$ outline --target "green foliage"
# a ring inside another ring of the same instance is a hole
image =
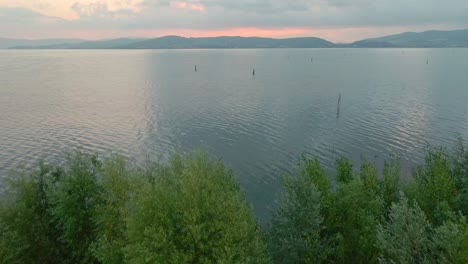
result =
[[[310,182],[314,183],[325,200],[330,190],[330,181],[328,177],[321,168],[320,163],[317,158],[309,159],[304,155],[302,155],[298,163],[298,167],[301,171],[302,175],[305,175],[305,179]]]
[[[466,192],[466,167],[468,163],[467,152],[459,149],[454,159],[442,149],[428,151],[425,164],[417,169],[413,180],[406,187],[400,183],[401,168],[399,158],[392,157],[384,163],[383,173],[380,177],[375,165],[363,159],[358,173],[354,177],[351,163],[345,157],[336,161],[336,184],[331,189],[330,178],[323,173],[316,158],[308,159],[302,155],[294,177],[287,177],[283,185],[283,196],[269,231],[268,243],[270,253],[276,263],[437,263],[466,263],[467,239],[464,201]],[[410,206],[406,197],[402,199],[403,188],[412,202]],[[461,218],[453,217],[459,214]]]
[[[26,252],[25,245],[22,245],[20,240],[18,239],[18,235],[15,231],[11,229],[12,228],[4,225],[6,224],[0,221],[0,264],[17,264],[22,263],[22,258],[21,253]],[[1,215],[5,212],[0,211]]]
[[[72,263],[96,263],[94,256],[90,253],[90,246],[96,237],[96,224],[93,218],[97,213],[96,209],[101,204],[100,193],[101,189],[98,183],[98,179],[101,173],[101,161],[95,156],[87,156],[79,153],[68,158],[67,166],[56,175],[56,179],[53,179],[49,188],[50,213],[55,224],[60,231],[59,240],[66,248],[66,252],[71,253],[65,258]]]
[[[378,172],[374,165],[365,160],[362,160],[360,169],[359,176],[362,182],[367,190],[375,190],[377,186],[378,182]]]
[[[355,263],[367,263],[375,261],[377,257],[377,251],[375,247],[376,235],[376,226],[380,221],[383,211],[383,202],[374,189],[369,189],[368,184],[365,180],[370,178],[368,174],[374,172],[368,171],[362,171],[360,177],[356,177],[350,182],[338,185],[337,190],[330,199],[329,205],[325,213],[326,217],[326,226],[330,240],[334,240],[336,244],[333,246],[337,249],[332,259],[336,262],[346,263],[350,262]]]
[[[175,155],[168,163],[156,163],[140,168],[133,168],[121,157],[116,156],[106,159],[80,153],[70,156],[62,166],[47,166],[41,163],[38,170],[28,174],[15,174],[0,202],[0,263],[232,263],[391,263],[468,263],[468,225],[466,219],[468,200],[468,150],[460,142],[455,152],[449,153],[442,149],[429,150],[424,164],[416,168],[408,185],[400,183],[400,161],[394,157],[386,161],[381,176],[373,163],[363,160],[357,173],[353,176],[353,166],[349,160],[342,158],[336,161],[336,181],[324,173],[317,158],[301,157],[292,175],[284,177],[282,197],[263,241],[251,212],[230,169],[202,154],[187,157]]]
[[[453,170],[454,179],[456,183],[457,189],[460,193],[459,198],[459,203],[460,209],[465,216],[468,215],[468,150],[464,144],[461,138],[459,138],[454,152],[452,156],[452,161],[454,169]]]
[[[399,198],[399,192],[401,188],[400,181],[401,168],[400,164],[400,160],[396,157],[391,157],[390,160],[384,161],[383,177],[379,184],[378,191],[379,189],[379,194],[383,200],[385,208],[389,208],[392,203],[398,202]]]
[[[2,237],[3,250],[8,251],[2,254],[10,255],[10,262],[12,257],[19,263],[52,263],[62,259],[62,246],[57,242],[58,238],[58,231],[54,225],[51,215],[49,211],[50,207],[49,198],[47,194],[47,188],[48,184],[46,178],[48,174],[53,174],[51,168],[40,163],[38,171],[29,175],[21,174],[11,183],[12,190],[4,196],[10,199],[4,199],[0,217],[0,225],[4,231]]]
[[[336,179],[338,183],[346,183],[350,182],[353,178],[352,165],[348,158],[341,157],[340,159],[337,159],[336,163],[336,167],[337,175]]]
[[[378,226],[377,244],[380,249],[379,263],[435,263],[431,256],[430,223],[428,222],[424,213],[417,204],[410,206],[406,197],[403,197],[398,204],[392,203],[390,210],[389,219],[382,225]]]
[[[468,224],[465,216],[451,216],[453,218],[445,222],[442,225],[435,229],[435,232],[433,240],[434,242],[434,249],[436,253],[436,259],[438,263],[468,263]]]
[[[321,214],[321,195],[314,182],[315,176],[310,174],[297,173],[296,177],[285,177],[283,185],[284,193],[277,212],[272,221],[272,227],[269,233],[268,247],[274,262],[275,263],[319,263],[326,260],[326,246],[320,237],[323,227],[323,218]],[[308,170],[308,172],[316,172],[320,169],[315,170]],[[313,165],[319,164],[314,162]]]
[[[100,183],[102,191],[100,195],[100,200],[103,201],[96,206],[96,213],[93,219],[96,225],[97,237],[93,244],[93,255],[102,263],[124,263],[124,248],[127,242],[126,221],[128,214],[128,199],[131,193],[131,174],[123,157],[116,156],[111,159],[104,161],[102,168],[102,177]]]
[[[256,223],[246,202],[232,176],[232,171],[200,154],[190,158],[175,156],[169,164],[157,164],[141,169],[131,169],[120,156],[102,160],[95,156],[78,153],[69,157],[63,166],[51,167],[41,165],[39,171],[28,175],[17,175],[13,181],[11,193],[3,198],[0,208],[0,263],[215,263],[268,263],[265,246],[258,233]]]
[[[460,192],[457,188],[456,178],[454,177],[450,163],[448,154],[444,151],[440,149],[435,149],[428,152],[425,159],[425,164],[419,167],[415,170],[413,179],[409,186],[406,189],[407,196],[411,199],[415,199],[428,218],[431,223],[440,224],[447,218],[445,212],[452,211],[457,211],[460,207],[458,202]]]
[[[265,254],[264,247],[258,236],[256,224],[252,217],[251,213],[232,178],[232,172],[219,163],[214,162],[199,154],[193,159],[186,159],[177,155],[166,168],[161,170],[161,174],[155,176],[155,182],[144,186],[135,196],[131,203],[134,211],[129,217],[128,226],[128,236],[129,242],[126,250],[128,263],[265,263],[267,259]]]

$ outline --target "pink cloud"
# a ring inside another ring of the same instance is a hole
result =
[[[174,8],[183,9],[189,9],[197,11],[205,11],[205,9],[204,5],[195,3],[193,3],[186,1],[170,1],[170,6]]]
[[[203,5],[199,4],[190,4],[189,7],[190,9],[200,11],[204,11],[205,9],[205,7]]]
[[[44,19],[39,22],[40,30],[22,29],[23,30],[6,25],[2,25],[2,29],[7,32],[6,36],[14,38],[55,38],[59,37],[93,39],[128,37],[141,37],[152,38],[170,35],[177,35],[185,37],[204,37],[227,36],[242,36],[246,37],[253,36],[277,38],[302,37],[320,37],[335,42],[350,42],[369,37],[373,37],[398,33],[410,30],[416,31],[421,29],[420,27],[416,28],[406,27],[360,27],[338,28],[325,28],[315,27],[311,28],[297,27],[269,28],[253,27],[238,27],[215,29],[201,29],[179,28],[155,29],[134,29],[130,30],[114,29],[81,29],[67,30],[54,27],[54,21],[48,19]],[[434,28],[439,29],[436,25],[428,25],[426,29]]]

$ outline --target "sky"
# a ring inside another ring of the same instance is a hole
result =
[[[257,36],[278,38],[311,36],[324,38],[336,42],[350,42],[361,39],[409,31],[421,31],[433,29],[447,30],[468,28],[468,0],[0,0],[0,37],[33,39],[58,38],[102,39],[124,37],[158,37],[168,35],[176,35],[188,37],[223,36]]]

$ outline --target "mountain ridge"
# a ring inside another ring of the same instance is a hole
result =
[[[207,37],[184,37],[171,35],[155,38],[123,38],[89,41],[77,39],[67,39],[33,40],[29,40],[33,43],[40,43],[35,45],[20,45],[8,46],[9,49],[233,49],[256,48],[339,48],[343,47],[348,48],[434,48],[457,47],[468,47],[468,29],[460,30],[432,30],[421,32],[407,32],[379,37],[369,38],[349,43],[339,44],[317,37],[276,38],[229,36]],[[0,48],[5,48],[5,44],[9,39],[0,38]],[[27,43],[28,40],[20,40],[16,39],[9,42],[12,43]],[[52,44],[40,45],[48,42],[52,42]]]
[[[430,48],[445,47],[468,47],[468,29],[462,29],[460,30],[452,30],[448,31],[436,30],[430,30],[422,32],[407,32],[379,37],[366,39],[354,42],[350,45],[375,45],[378,43],[385,43],[390,46],[395,47],[426,47]]]
[[[74,43],[88,41],[84,39],[72,38],[63,38],[41,39],[24,39],[8,38],[4,38],[0,37],[0,49],[5,49],[10,48],[16,46],[22,46],[26,45],[31,46],[36,46],[34,45],[40,46],[51,45],[63,43],[68,43],[72,44]]]

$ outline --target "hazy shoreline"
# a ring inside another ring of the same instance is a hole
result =
[[[4,39],[0,38],[0,49],[117,49],[214,49],[273,48],[441,48],[468,47],[468,29],[463,30],[441,31],[434,30],[421,32],[408,32],[380,37],[370,38],[360,40],[350,43],[334,43],[323,38],[315,37],[276,38],[254,37],[226,36],[210,37],[195,37],[167,36],[155,38],[121,38],[101,40],[53,39],[36,40]]]

